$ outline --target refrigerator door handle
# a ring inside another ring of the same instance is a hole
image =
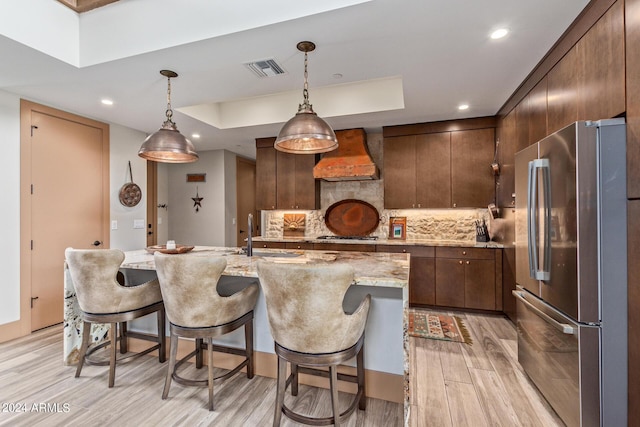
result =
[[[537,159],[529,162],[528,179],[527,215],[528,229],[528,245],[529,259],[530,277],[537,280],[549,280],[550,276],[550,194],[550,165],[548,159]],[[544,244],[543,248],[544,252],[544,266],[542,270],[539,269],[538,246],[538,176],[537,172],[539,169],[543,171],[543,190],[544,210],[543,214],[544,224]]]
[[[523,292],[516,290],[512,290],[513,297],[515,297],[528,307],[527,308],[531,310],[550,324],[563,333],[569,335],[575,335],[577,331],[572,325],[564,323],[559,322],[548,315],[536,307],[527,300]]]
[[[529,161],[528,166],[527,193],[527,238],[528,242],[527,243],[530,277],[536,280],[537,260],[538,252],[536,235],[537,235],[536,205],[537,181],[537,177],[535,171],[534,161]]]

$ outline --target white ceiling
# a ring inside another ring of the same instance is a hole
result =
[[[379,131],[382,126],[494,115],[589,1],[585,0],[448,0],[325,0],[316,2],[293,0],[188,0],[123,0],[79,15],[54,0],[21,0],[4,7],[0,22],[0,89],[57,108],[150,133],[158,129],[166,117],[166,79],[159,74],[160,69],[171,69],[180,75],[172,81],[172,103],[178,128],[187,137],[199,132],[201,138],[193,141],[197,150],[224,149],[254,157],[254,138],[276,135],[286,118],[293,116],[302,100],[303,56],[295,47],[300,40],[311,40],[318,46],[309,56],[309,94],[315,111],[335,129],[359,127]],[[274,58],[288,73],[276,77],[258,78],[243,66],[245,62]],[[218,130],[202,112],[218,110],[227,105],[237,127]],[[402,93],[390,93],[396,105],[383,112],[375,103],[383,92],[377,93],[379,82],[388,82]],[[494,41],[489,38],[490,31],[506,26],[511,32],[506,38]],[[339,94],[345,100],[339,114],[329,102],[340,98],[325,94]],[[255,117],[257,125],[248,125],[246,112]],[[114,106],[101,105],[101,98],[113,99]],[[463,113],[456,109],[461,102],[471,106]],[[377,96],[364,97],[361,87]],[[261,117],[265,108],[269,110],[268,118]],[[207,107],[194,112],[199,104]],[[184,114],[181,109],[201,119]]]

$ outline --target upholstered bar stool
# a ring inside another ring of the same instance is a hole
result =
[[[66,248],[65,259],[74,285],[83,323],[82,342],[75,377],[79,377],[84,363],[99,365],[110,364],[108,386],[114,387],[116,362],[144,355],[156,349],[159,353],[159,362],[163,363],[166,358],[165,315],[163,302],[158,281],[154,280],[135,286],[122,286],[117,279],[118,271],[124,259],[124,253],[117,249],[80,249]],[[153,336],[130,332],[126,334],[126,322],[156,312],[157,316],[158,336]],[[126,352],[126,340],[128,336],[157,342],[157,344],[143,351],[116,359],[118,342],[122,352]],[[91,323],[110,323],[109,341],[89,348]],[[109,361],[98,361],[91,358],[92,353],[108,345],[111,345]],[[119,328],[121,337],[117,337]]]
[[[353,268],[344,264],[320,264],[308,265],[277,263],[260,260],[257,266],[260,282],[265,296],[269,326],[275,342],[275,349],[278,359],[277,390],[274,425],[279,427],[282,413],[296,422],[314,425],[341,425],[354,411],[356,406],[364,410],[366,406],[364,371],[364,332],[371,298],[368,294],[352,314],[344,313],[343,302],[346,291],[354,282]],[[329,377],[333,416],[323,418],[314,418],[294,412],[284,404],[285,390],[290,383],[292,395],[298,395],[298,373],[307,373]],[[358,390],[349,407],[341,414],[338,407],[337,366],[355,357],[357,376],[340,374],[340,379],[358,383]],[[291,374],[287,378],[287,362],[291,363]]]
[[[217,289],[218,280],[226,267],[226,259],[221,257],[208,257],[195,254],[170,255],[156,252],[154,256],[156,268],[170,326],[170,358],[162,398],[167,399],[172,379],[183,385],[208,386],[209,395],[208,410],[214,411],[213,392],[214,380],[229,378],[246,366],[247,377],[251,379],[254,375],[253,338],[253,313],[259,292],[259,287],[255,282],[240,291],[227,296],[221,295]],[[233,369],[224,374],[214,378],[213,371],[213,350],[245,356],[244,360]],[[201,367],[203,347],[207,349],[208,378],[204,380],[189,379],[178,375],[177,370],[186,361],[196,356],[196,367]],[[245,339],[245,350],[213,344],[213,338],[221,336],[237,329],[244,325]],[[195,338],[196,349],[177,362],[178,337]]]

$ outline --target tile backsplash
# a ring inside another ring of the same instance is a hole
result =
[[[376,231],[370,234],[382,239],[387,238],[389,231],[388,223],[389,217],[403,216],[407,218],[407,226],[406,235],[407,239],[449,240],[467,241],[475,240],[475,220],[489,220],[487,209],[430,209],[388,210],[383,209],[380,215],[380,223]],[[333,234],[326,226],[324,222],[324,210],[313,210],[311,211],[295,211],[297,214],[306,214],[305,238],[312,238],[323,235],[329,235]],[[289,211],[263,211],[263,237],[276,239],[283,238],[284,216]]]

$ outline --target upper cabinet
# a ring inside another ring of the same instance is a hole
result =
[[[385,129],[384,148],[384,206],[388,209],[419,208],[483,207],[495,201],[495,180],[490,166],[493,161],[495,146],[495,129],[491,120],[484,122],[473,119],[467,121],[440,122],[435,124],[413,125]],[[401,135],[401,133],[425,132],[424,133]],[[448,132],[448,128],[462,129]]]
[[[450,134],[446,132],[437,134],[404,136],[385,138],[384,143],[384,167],[385,209],[404,208],[451,207],[450,154]]]
[[[260,138],[256,140],[256,210],[293,209],[315,210],[319,208],[319,183],[313,178],[313,168],[318,158],[318,155],[298,155],[280,152],[273,147],[275,137],[270,138]]]
[[[495,128],[451,132],[451,207],[486,207],[491,203],[495,203],[495,179],[491,167],[494,158],[495,148]]]

